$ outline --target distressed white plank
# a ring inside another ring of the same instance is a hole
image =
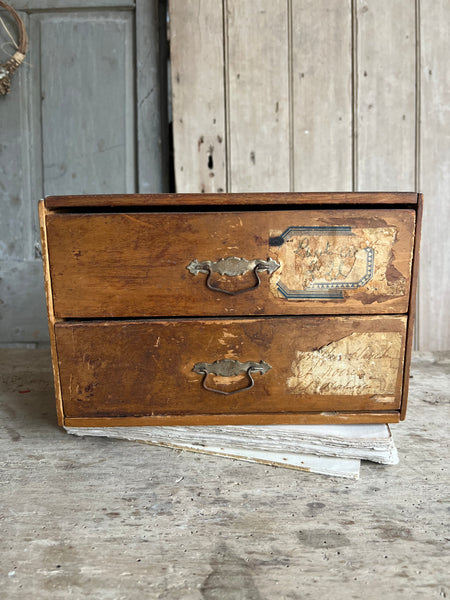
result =
[[[226,192],[225,151],[225,118],[224,113],[225,97],[223,73],[223,19],[221,2],[201,2],[201,0],[171,0],[170,8],[171,67],[176,188],[178,192]]]
[[[294,189],[300,191],[343,191],[352,189],[352,51],[351,4],[350,0],[335,2],[328,0],[292,0],[293,44],[293,113]]]
[[[259,191],[288,191],[290,186],[289,116],[288,19],[287,4],[286,0],[227,0],[228,12],[228,59],[230,150],[230,191],[236,192]]]
[[[41,65],[42,131],[44,182],[44,194],[97,193],[135,192],[134,119],[134,86],[132,14],[125,12],[116,13],[40,14],[31,17],[39,20],[41,31]]]
[[[27,79],[30,75],[30,66],[28,60],[16,71],[11,80],[11,89],[8,95],[0,97],[0,259],[23,259],[32,258],[31,251],[31,210],[28,186],[28,148],[29,144],[27,122],[26,102],[28,97]],[[0,62],[6,62],[14,51],[10,43],[10,39],[0,25]],[[14,19],[5,10],[0,10],[0,15],[15,38],[17,29]],[[20,13],[21,18],[28,24],[26,14]]]
[[[368,191],[412,191],[415,186],[415,3],[411,0],[357,0],[357,146],[357,189]]]
[[[164,7],[159,5],[158,0],[136,0],[136,46],[137,110],[137,132],[138,188],[139,193],[151,193],[167,191],[167,166],[162,157],[163,151],[167,150],[163,143],[161,125],[162,116],[161,112],[162,108],[162,82],[160,84],[160,63],[159,59],[160,45],[160,35],[164,35],[160,30],[160,19],[165,19],[165,14],[159,14]],[[161,79],[166,83],[166,76]]]
[[[42,262],[38,260],[26,261],[0,260],[0,343],[21,343],[40,342],[48,340],[48,332],[47,315],[45,305],[44,287]]]
[[[450,213],[449,209],[450,181],[449,159],[450,155],[450,72],[448,66],[448,61],[450,54],[450,3],[446,0],[422,0],[421,5],[421,97],[420,148],[420,187],[424,194],[424,214],[419,286],[419,309],[418,336],[421,350],[444,350],[450,348],[450,306],[448,300],[450,293]]]

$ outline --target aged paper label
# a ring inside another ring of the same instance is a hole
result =
[[[291,367],[291,376],[286,380],[290,393],[310,395],[389,395],[395,394],[398,373],[402,366],[402,334],[398,332],[375,332],[373,333],[354,333],[339,340],[312,351],[298,351]]]
[[[394,281],[387,279],[387,270],[392,258],[392,249],[397,233],[397,227],[357,228],[340,226],[334,227],[316,227],[289,227],[283,232],[271,231],[271,256],[282,266],[271,276],[271,290],[274,295],[291,300],[314,299],[337,299],[344,298],[347,292],[363,288],[367,294],[395,296],[402,295],[406,292],[407,281],[398,271]]]

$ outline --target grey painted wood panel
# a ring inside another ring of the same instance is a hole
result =
[[[294,189],[300,191],[347,191],[352,189],[352,16],[350,0],[331,2],[327,0],[293,0],[292,4],[293,114]]]
[[[14,0],[13,5],[16,10],[26,10],[30,11],[67,9],[94,8],[118,8],[123,7],[130,8],[134,8],[136,4],[139,0]],[[143,0],[152,2],[154,0]]]
[[[450,171],[449,167],[450,147],[450,72],[448,66],[448,61],[450,54],[450,3],[446,0],[421,0],[421,106],[420,129],[420,188],[424,195],[424,213],[420,278],[418,334],[420,349],[443,350],[450,348],[450,306],[448,300],[450,293],[450,206],[449,202],[450,188]]]
[[[412,191],[415,186],[415,3],[411,0],[357,0],[357,119],[357,142],[356,173],[357,189],[361,191]]]
[[[176,187],[178,192],[223,192],[227,190],[225,163],[225,95],[223,71],[223,19],[221,2],[209,2],[205,3],[200,0],[171,0],[170,5],[170,28],[172,65],[171,72],[172,85],[173,129],[175,144],[175,161]]]
[[[167,117],[166,110],[163,105],[167,100],[163,89],[163,83],[167,83],[165,74],[159,72],[166,67],[160,65],[159,57],[161,44],[160,35],[165,35],[165,31],[160,32],[160,19],[165,20],[167,15],[159,13],[165,8],[156,0],[138,0],[136,4],[135,22],[136,30],[136,94],[137,126],[136,130],[137,154],[137,190],[142,193],[153,193],[161,191],[168,191],[167,149],[162,138],[162,120]]]
[[[79,193],[118,193],[135,191],[134,120],[134,79],[132,13],[121,12],[117,13],[39,14],[31,17],[39,20],[41,31],[41,64],[46,66],[41,71],[43,169],[45,195]]]
[[[24,259],[31,258],[31,208],[28,195],[28,135],[26,102],[28,90],[27,86],[30,67],[28,61],[12,77],[10,93],[6,96],[0,97],[0,249],[0,258]],[[6,61],[14,51],[10,44],[10,40],[3,28],[0,26],[0,62]],[[14,20],[2,10],[1,15],[11,32],[15,35],[16,29]],[[27,24],[27,15],[20,13],[21,18]]]
[[[0,260],[0,343],[34,343],[48,340],[48,327],[44,296],[44,287],[42,263],[40,260],[17,261],[11,260]]]
[[[158,7],[165,8],[159,0],[109,1],[16,0],[15,8],[23,7],[27,12],[21,14],[26,23],[30,41],[26,60],[14,77],[10,95],[0,99],[0,343],[15,344],[39,343],[48,340],[41,263],[39,258],[39,233],[36,202],[46,193],[81,193],[92,190],[118,192],[139,190],[157,192],[162,190],[159,42]]]
[[[227,32],[228,39],[229,129],[229,150],[230,191],[237,192],[264,191],[290,191],[289,115],[288,16],[286,0],[226,0],[228,20]]]

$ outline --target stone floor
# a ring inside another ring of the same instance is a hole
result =
[[[79,599],[250,600],[359,599],[429,599],[450,597],[448,473],[449,438],[450,354],[423,354],[414,356],[407,421],[393,427],[401,464],[393,467],[363,462],[360,481],[351,481],[129,442],[69,436],[56,425],[49,354],[47,350],[4,349],[0,351],[0,448],[2,459],[0,498],[0,599]]]

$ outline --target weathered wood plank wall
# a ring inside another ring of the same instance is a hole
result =
[[[30,40],[26,61],[13,78],[11,93],[0,101],[0,344],[34,344],[48,340],[42,268],[39,252],[39,232],[37,218],[37,201],[45,195],[75,193],[161,192],[165,187],[161,142],[161,113],[159,52],[160,8],[165,12],[164,2],[156,0],[15,0],[13,4],[25,22]],[[0,26],[0,61],[7,60],[9,38]],[[17,32],[13,21],[3,9],[1,15],[12,31]]]
[[[226,0],[210,3],[199,0],[170,0],[170,9],[175,167],[177,192],[253,191],[381,191],[424,191],[425,209],[419,294],[416,347],[425,350],[450,349],[450,306],[446,299],[450,292],[450,212],[447,196],[450,192],[448,160],[450,153],[450,83],[447,65],[450,54],[450,3],[446,0]]]
[[[426,200],[425,204],[419,294],[420,318],[418,324],[419,340],[426,340],[425,348],[448,349],[450,346],[450,305],[448,300],[450,293],[450,112],[450,71],[449,67],[450,47],[450,3],[446,0],[421,0],[420,13],[420,72],[421,76],[419,153],[420,159],[418,177],[419,189],[423,191]]]

